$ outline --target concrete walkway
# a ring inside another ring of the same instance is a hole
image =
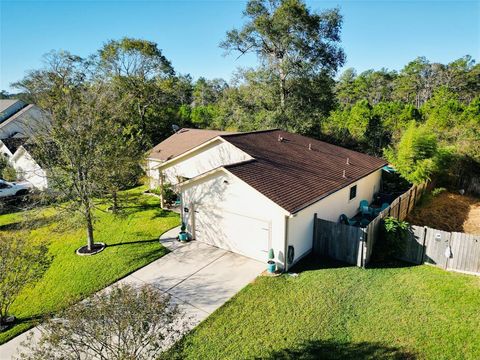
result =
[[[223,304],[245,286],[256,278],[265,268],[265,264],[206,244],[194,241],[184,244],[178,242],[175,238],[179,231],[178,227],[167,232],[160,237],[160,242],[172,252],[120,280],[116,284],[129,284],[133,286],[140,286],[144,284],[149,284],[171,295],[173,300],[184,312],[189,320],[186,329],[190,330]],[[0,346],[0,359],[8,360],[17,354],[17,348],[27,337],[30,332],[34,332],[34,337],[38,339],[39,333],[38,327],[20,335],[8,342]]]

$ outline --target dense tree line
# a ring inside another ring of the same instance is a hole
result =
[[[300,0],[250,0],[244,11],[245,22],[241,28],[228,31],[220,46],[229,54],[239,56],[251,52],[258,56],[258,67],[237,70],[229,84],[222,79],[200,78],[194,82],[189,75],[176,74],[173,66],[153,42],[127,38],[108,42],[95,54],[85,59],[66,53],[48,54],[47,69],[34,71],[16,85],[29,100],[49,109],[51,100],[60,96],[64,81],[102,83],[108,90],[111,101],[117,104],[114,118],[138,140],[135,145],[143,151],[172,134],[171,125],[242,131],[279,128],[304,134],[379,156],[384,156],[398,167],[408,180],[418,182],[430,178],[436,173],[460,173],[460,168],[452,169],[452,164],[478,169],[480,161],[480,67],[469,55],[447,64],[433,63],[422,57],[413,60],[399,71],[370,70],[357,74],[353,68],[338,74],[338,69],[345,63],[345,55],[340,45],[340,35],[343,18],[337,8],[314,13]],[[80,61],[89,71],[73,71]]]

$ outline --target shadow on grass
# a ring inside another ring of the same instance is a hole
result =
[[[11,223],[0,225],[0,231],[19,230],[26,229],[31,230],[38,229],[43,227],[48,226],[58,221],[59,217],[55,215],[48,216],[41,216],[35,217],[23,218]]]
[[[332,259],[331,258],[318,256],[319,255],[310,254],[293,266],[290,270],[290,272],[300,272],[317,270],[338,268],[353,267],[354,265]]]
[[[143,244],[152,243],[156,242],[160,244],[160,242],[158,238],[153,238],[155,239],[144,240],[140,240],[128,242],[117,243],[109,245],[108,243],[106,246],[106,248],[129,245],[138,244]]]
[[[415,264],[396,259],[386,259],[384,260],[374,260],[369,263],[366,268],[371,269],[378,269],[397,268],[406,268],[418,266],[420,265],[416,264]]]
[[[344,360],[348,359],[357,360],[377,359],[400,360],[411,360],[416,359],[415,355],[396,347],[389,347],[379,343],[372,343],[368,342],[354,343],[319,340],[305,342],[297,348],[293,349],[284,349],[273,352],[266,357],[257,357],[256,359],[282,360],[293,359],[312,360],[316,359],[329,360]]]
[[[299,272],[319,270],[326,269],[331,269],[353,267],[357,266],[350,264],[326,257],[322,257],[317,255],[310,254],[292,267],[289,272]],[[418,265],[407,262],[401,260],[390,258],[392,259],[385,259],[373,261],[368,264],[366,268],[370,269],[403,268],[413,267]]]

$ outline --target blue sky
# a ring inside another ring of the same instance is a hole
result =
[[[0,89],[13,90],[8,87],[11,82],[21,79],[27,70],[40,67],[42,55],[53,49],[64,49],[84,57],[99,49],[106,40],[117,39],[125,36],[143,38],[157,42],[167,58],[171,60],[178,73],[190,73],[195,78],[202,76],[209,78],[222,77],[229,80],[236,67],[256,65],[256,57],[250,56],[236,60],[235,56],[223,57],[218,45],[227,30],[241,26],[244,1],[25,1],[21,0],[11,1],[0,0]],[[418,56],[425,56],[432,61],[449,62],[469,53],[478,61],[480,57],[480,1],[386,1],[307,1],[308,5],[315,10],[339,6],[344,17],[342,44],[347,55],[347,67],[353,67],[360,71],[372,68],[400,69],[409,61]]]

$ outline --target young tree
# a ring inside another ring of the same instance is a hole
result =
[[[25,234],[19,233],[14,234],[0,233],[0,327],[6,325],[10,307],[20,292],[27,286],[31,285],[41,278],[49,263],[48,249],[45,244],[33,244],[25,239]]]
[[[292,91],[289,85],[296,86],[295,82],[289,83],[290,78],[305,78],[325,72],[332,75],[345,61],[344,51],[339,46],[342,17],[337,9],[316,13],[310,11],[302,0],[250,0],[247,4],[243,15],[249,19],[240,30],[235,29],[228,32],[226,38],[220,45],[227,53],[236,52],[241,56],[251,52],[256,54],[262,63],[263,68],[271,72],[274,76],[277,84],[277,96],[276,107],[279,111],[280,122],[285,122],[285,110],[289,104],[288,98]]]
[[[97,79],[94,75],[98,74],[93,63],[68,53],[61,52],[48,54],[44,68],[30,73],[16,86],[28,92],[49,114],[49,121],[39,128],[29,142],[30,149],[35,158],[46,171],[50,188],[59,197],[57,205],[73,215],[79,215],[87,234],[87,251],[94,252],[94,210],[100,198],[110,193],[114,200],[114,207],[117,207],[116,196],[119,189],[136,181],[138,173],[138,168],[142,153],[138,144],[142,142],[142,135],[135,123],[129,122],[129,113],[125,109],[125,98],[117,95],[111,84]]]
[[[42,337],[37,344],[32,342],[25,344],[21,355],[21,359],[50,360],[76,360],[101,359],[105,360],[148,359],[155,359],[167,347],[175,342],[185,329],[186,319],[176,306],[172,305],[168,296],[153,287],[146,286],[136,289],[128,285],[116,287],[107,292],[102,292],[58,314],[58,318],[49,320],[41,326]]]
[[[104,173],[110,170],[105,166],[109,163],[107,150],[110,146],[111,132],[108,109],[103,106],[105,102],[102,97],[108,96],[102,87],[85,84],[77,89],[67,89],[56,101],[52,108],[50,123],[35,134],[32,140],[32,152],[36,161],[41,163],[47,174],[50,188],[60,197],[57,205],[70,213],[79,215],[87,233],[87,248],[89,252],[94,252],[94,211],[97,200],[106,194]]]
[[[432,175],[438,170],[439,157],[440,155],[437,142],[437,137],[424,126],[419,126],[412,121],[403,135],[401,139],[395,148],[389,148],[384,151],[387,160],[392,163],[399,172],[402,177],[414,184],[419,184],[425,181],[430,180]]]

